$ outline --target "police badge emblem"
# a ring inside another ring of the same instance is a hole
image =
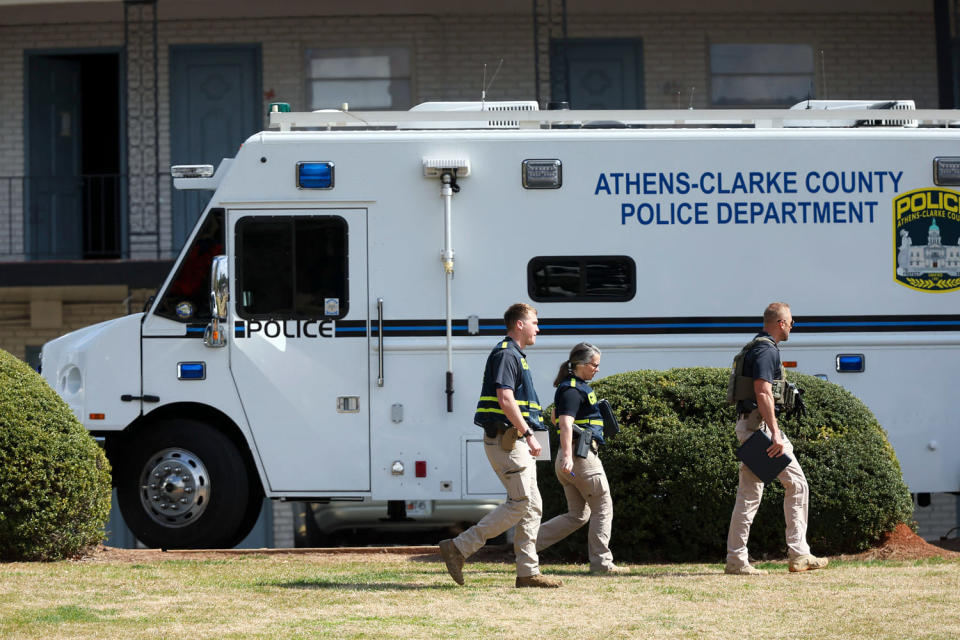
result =
[[[176,314],[179,318],[184,319],[189,319],[193,316],[194,310],[193,304],[188,301],[180,301],[176,306]]]
[[[338,316],[340,312],[339,298],[324,298],[324,315],[329,317],[332,316]]]
[[[894,278],[897,282],[917,290],[931,292],[946,292],[960,289],[960,193],[951,190],[934,188],[912,190],[893,199]]]

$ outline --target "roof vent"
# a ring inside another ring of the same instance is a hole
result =
[[[422,103],[411,108],[410,111],[423,112],[459,112],[482,111],[494,112],[499,111],[540,111],[537,101],[488,101],[486,102],[430,102]],[[438,129],[461,128],[518,128],[520,123],[516,120],[498,119],[492,119],[485,121],[477,121],[449,123],[442,121],[430,121],[412,124],[410,128]]]
[[[856,110],[879,110],[912,111],[916,110],[915,102],[911,100],[807,100],[791,106],[790,110],[826,110],[833,111]],[[783,122],[785,127],[907,127],[914,128],[918,127],[918,120],[878,118],[856,120],[848,119],[826,120],[792,120]]]

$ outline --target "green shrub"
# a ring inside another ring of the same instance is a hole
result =
[[[102,450],[78,421],[70,409],[36,372],[7,352],[0,350],[0,560],[52,560],[75,556],[104,539],[104,527],[110,508],[110,467]]]
[[[716,368],[688,368],[665,371],[644,370],[610,376],[594,384],[598,397],[609,399],[617,414],[623,431],[602,449],[601,458],[611,486],[614,505],[614,519],[611,545],[615,558],[624,561],[665,560],[720,560],[725,554],[726,536],[738,482],[734,408],[725,402],[727,370]],[[876,418],[864,404],[839,386],[814,377],[790,372],[787,376],[805,391],[806,417],[784,419],[781,426],[791,441],[811,488],[808,540],[814,552],[830,554],[861,551],[877,541],[882,533],[912,519],[912,502],[893,450]],[[777,481],[767,486],[751,531],[750,550],[754,557],[786,555],[782,486]],[[567,510],[552,464],[538,464],[539,484],[544,502],[544,520]],[[586,551],[586,526],[544,553],[544,557],[584,558]],[[556,457],[556,433],[552,429],[551,442]]]

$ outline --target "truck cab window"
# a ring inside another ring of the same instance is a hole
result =
[[[621,302],[631,300],[636,293],[636,264],[630,256],[543,256],[533,258],[528,264],[528,292],[532,300],[540,302]]]
[[[224,242],[224,209],[215,208],[210,211],[180,264],[170,285],[157,305],[155,314],[175,321],[187,323],[205,322],[211,320],[210,297],[210,271],[213,257],[225,253]]]
[[[348,311],[348,231],[346,221],[338,216],[269,216],[243,219],[237,225],[237,307],[239,316],[249,319],[336,319],[344,317]]]

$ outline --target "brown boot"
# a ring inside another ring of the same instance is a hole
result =
[[[762,575],[767,574],[765,570],[758,569],[749,564],[741,566],[726,564],[724,571],[725,574],[736,575]]]
[[[596,568],[591,567],[590,572],[593,575],[622,575],[630,573],[630,568],[625,567],[612,564]]]
[[[522,577],[518,576],[516,579],[516,587],[519,588],[533,587],[540,588],[556,588],[562,586],[562,581],[544,576],[540,573],[535,575]]]
[[[789,562],[789,572],[800,572],[825,568],[828,564],[828,559],[807,554],[792,558]]]
[[[452,539],[446,539],[439,542],[440,553],[446,565],[446,567],[450,575],[457,584],[463,585],[464,581],[462,571],[465,559],[455,545]]]

